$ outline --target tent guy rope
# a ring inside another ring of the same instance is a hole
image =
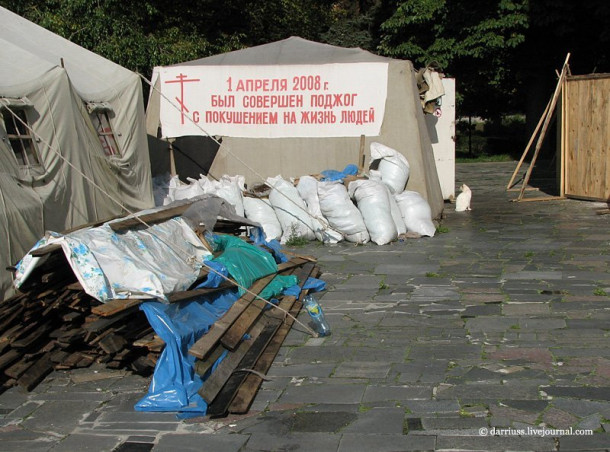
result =
[[[63,161],[71,167],[88,182],[92,186],[97,189],[109,199],[115,203],[124,210],[145,226],[150,229],[150,225],[143,220],[134,212],[129,209],[119,200],[108,193],[93,180],[70,162],[56,149],[51,144],[38,134],[9,107],[5,107],[13,116],[18,121],[38,139],[43,143]],[[247,288],[232,280],[208,265],[203,261],[201,265],[205,267],[211,272],[219,276],[223,279],[230,282],[247,293],[251,295],[256,299],[260,299],[266,304],[282,312],[304,328],[309,333],[314,337],[318,337],[317,333],[309,327],[300,321],[288,311],[273,303],[261,297]],[[151,229],[150,233],[163,243],[165,242],[162,237],[155,233]],[[186,255],[190,254],[185,250],[180,249]]]
[[[310,217],[319,221],[325,228],[333,230],[345,238],[345,234],[337,230],[330,225],[326,219],[312,214],[301,206],[296,203],[280,190],[277,190],[278,193]],[[163,93],[155,87],[151,80],[150,80],[139,73],[137,74],[150,86],[152,90],[156,92],[175,109],[179,112],[181,112],[180,107]],[[245,162],[227,146],[224,147],[225,151],[236,159],[254,174],[262,180],[266,178]],[[213,136],[187,115],[186,118],[206,136],[215,142],[219,146],[222,144]],[[218,180],[218,178],[209,172],[207,173],[216,180]],[[164,139],[168,140],[169,136]]]

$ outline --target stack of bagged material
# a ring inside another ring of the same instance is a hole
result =
[[[222,176],[217,182],[203,175],[197,180],[188,178],[189,184],[182,184],[176,175],[170,182],[165,202],[208,193],[222,197],[235,208],[235,212],[261,225],[268,239],[279,239],[283,244],[296,237],[332,244],[343,240],[363,244],[371,241],[380,245],[388,243],[409,232],[411,236],[434,236],[436,229],[431,217],[431,209],[427,202],[419,193],[405,190],[410,174],[410,167],[406,158],[394,149],[374,141],[370,146],[371,162],[368,177],[355,177],[358,168],[350,164],[343,172],[332,170],[323,171],[318,177],[306,175],[299,178],[296,184],[280,176],[266,178],[266,186],[270,189],[261,193],[246,191],[243,176]]]

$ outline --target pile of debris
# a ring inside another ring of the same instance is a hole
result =
[[[209,407],[209,413],[216,416],[247,411],[262,380],[301,307],[301,299],[307,292],[306,285],[310,277],[317,277],[319,272],[313,259],[297,256],[278,264],[266,246],[255,246],[244,236],[237,238],[251,223],[231,215],[214,215],[213,227],[206,229],[209,221],[191,213],[195,201],[189,201],[108,224],[113,231],[125,231],[131,228],[147,230],[154,224],[189,215],[203,246],[210,247],[208,232],[234,238],[272,261],[273,268],[243,287],[243,281],[230,273],[212,286],[204,283],[219,272],[213,266],[204,264],[186,289],[165,294],[164,300],[153,301],[142,296],[110,299],[102,302],[92,296],[86,280],[74,270],[73,256],[58,242],[45,244],[32,250],[26,258],[37,260],[21,282],[18,294],[0,304],[0,392],[16,384],[30,391],[55,369],[68,369],[86,367],[97,361],[112,369],[129,369],[140,374],[150,375],[167,347],[144,308],[148,305],[177,306],[178,311],[193,302],[211,306],[213,298],[219,294],[231,294],[226,312],[220,312],[203,335],[195,338],[189,352],[196,359],[192,370],[203,383],[199,389],[199,394]],[[258,295],[278,277],[292,275],[302,291],[277,297],[280,309],[269,309],[269,302]],[[215,252],[214,258],[223,258],[223,252]],[[239,372],[247,368],[251,372]]]

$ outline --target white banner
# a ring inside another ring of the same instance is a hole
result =
[[[292,137],[322,137],[379,136],[384,114],[387,91],[388,63],[350,63],[345,64],[257,66],[175,66],[158,68],[162,95],[160,109],[160,117],[163,137],[173,137],[205,134],[236,137],[269,138]]]

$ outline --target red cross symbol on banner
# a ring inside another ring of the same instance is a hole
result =
[[[178,80],[173,80],[165,81],[165,83],[180,83],[180,98],[176,97],[176,101],[180,104],[181,116],[181,124],[184,125],[185,113],[189,113],[189,109],[185,106],[184,91],[184,84],[188,82],[197,82],[201,79],[188,79],[186,74],[181,73],[175,77]]]

